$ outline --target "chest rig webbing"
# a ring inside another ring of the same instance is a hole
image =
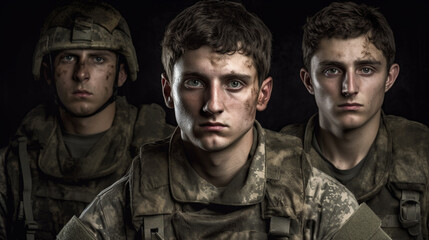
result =
[[[274,143],[270,142],[270,134],[276,133],[267,133],[265,162],[267,173],[265,195],[263,201],[259,203],[262,209],[260,216],[265,222],[268,239],[302,239],[304,198],[304,193],[311,170],[310,166],[304,157],[300,152],[294,156],[281,157],[275,149],[281,149],[278,142]],[[134,228],[140,232],[141,239],[147,240],[158,239],[175,239],[175,236],[168,236],[173,232],[166,227],[165,221],[170,221],[176,210],[178,202],[174,200],[169,188],[168,153],[169,149],[168,142],[165,141],[154,146],[148,147],[140,154],[140,162],[133,162],[132,175],[130,179],[132,217]],[[276,145],[274,150],[271,146]],[[155,178],[153,172],[157,173]]]
[[[378,200],[381,204],[389,202],[397,202],[396,213],[390,214],[385,214],[379,217],[382,219],[382,228],[388,231],[391,229],[403,229],[409,234],[408,238],[419,240],[423,240],[422,223],[422,212],[424,213],[422,206],[424,203],[424,193],[427,186],[424,180],[424,164],[413,152],[417,150],[403,146],[404,139],[397,139],[402,138],[397,130],[405,132],[408,132],[400,126],[402,119],[397,117],[387,116],[382,114],[382,122],[385,127],[388,141],[387,144],[387,152],[386,156],[389,166],[389,174],[386,185],[378,194],[380,198]],[[376,196],[373,193],[372,196],[367,196],[368,202],[371,203],[370,199]],[[381,193],[387,189],[391,194],[385,194]],[[392,236],[395,240],[395,235],[401,234],[392,232]],[[375,208],[380,206],[373,206]]]
[[[394,236],[398,234],[410,234],[398,239],[414,239],[419,240],[423,239],[422,224],[422,216],[423,210],[421,201],[424,200],[424,195],[426,184],[423,179],[428,179],[424,175],[424,163],[412,157],[415,150],[413,143],[406,142],[406,146],[413,146],[405,149],[401,144],[407,139],[406,136],[410,131],[404,127],[410,127],[409,122],[397,117],[389,116],[382,113],[380,128],[377,139],[381,133],[386,140],[386,154],[382,157],[385,162],[386,168],[383,172],[376,173],[384,178],[374,188],[359,194],[355,192],[357,190],[347,186],[350,190],[356,194],[356,197],[359,202],[366,202],[374,211],[382,221],[382,229]],[[306,125],[301,124],[291,125],[281,131],[297,136],[304,141],[305,152],[310,152],[311,142],[318,120],[317,114],[311,117]],[[315,157],[311,161],[318,159],[312,164],[317,168],[324,166],[317,161],[324,162],[322,159]],[[383,213],[379,209],[385,209],[390,208]],[[365,168],[360,171],[366,171]],[[416,174],[415,169],[418,170]]]

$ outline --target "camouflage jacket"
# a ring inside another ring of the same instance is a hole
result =
[[[180,135],[180,130],[176,130],[171,138],[144,146],[134,161],[131,169],[126,176],[99,194],[78,219],[74,217],[59,234],[58,239],[217,239],[330,239],[357,209],[358,205],[353,195],[337,181],[311,166],[302,151],[301,143],[298,138],[263,129],[256,121],[255,127],[257,131],[254,143],[254,152],[249,159],[249,166],[240,173],[224,188],[216,188],[198,175],[187,161]],[[162,238],[150,238],[154,233]]]
[[[92,148],[87,156],[79,159],[70,157],[62,138],[62,134],[57,117],[51,114],[47,114],[46,107],[41,105],[32,110],[25,118],[17,132],[14,140],[4,149],[0,161],[0,215],[0,239],[20,239],[25,237],[24,222],[25,205],[23,205],[23,174],[20,163],[20,157],[26,155],[28,160],[31,174],[31,196],[34,219],[37,226],[36,239],[54,239],[63,226],[73,215],[80,214],[84,207],[90,203],[99,192],[123,176],[128,169],[134,156],[138,153],[138,147],[144,143],[167,137],[175,128],[165,123],[165,111],[157,104],[143,105],[139,109],[128,103],[124,97],[119,97],[116,101],[116,114],[112,126]]]
[[[382,229],[394,239],[402,240],[409,239],[428,239],[429,193],[429,128],[422,124],[407,120],[401,117],[386,115],[382,112],[381,124],[375,140],[371,147],[360,172],[349,182],[344,185],[354,193],[359,203],[366,202],[382,221]],[[298,136],[303,140],[304,151],[309,154],[313,166],[332,176],[334,176],[329,167],[329,163],[323,159],[312,146],[312,139],[314,135],[315,128],[318,124],[318,118],[316,113],[306,124],[295,124],[284,127],[281,132]]]

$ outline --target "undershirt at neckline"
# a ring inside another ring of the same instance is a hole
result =
[[[72,158],[80,158],[84,157],[88,154],[91,149],[98,141],[107,131],[104,131],[99,133],[88,135],[76,135],[67,133],[64,131],[62,131],[64,143]]]

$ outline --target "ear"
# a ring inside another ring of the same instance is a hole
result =
[[[386,92],[392,87],[396,80],[398,75],[399,75],[400,68],[398,64],[394,63],[390,68],[389,71],[385,85],[385,92]]]
[[[165,103],[168,108],[174,108],[174,103],[172,99],[171,92],[171,84],[167,77],[165,73],[162,73],[161,76],[162,91]]]
[[[300,77],[304,85],[310,94],[314,95],[314,89],[313,85],[311,81],[311,76],[309,72],[305,68],[301,68],[300,71]]]
[[[265,110],[270,99],[272,91],[273,85],[273,81],[272,77],[267,77],[262,83],[260,87],[260,89],[258,93],[257,105],[256,107],[258,111],[262,111]]]
[[[118,87],[120,87],[124,84],[127,79],[127,75],[128,77],[126,70],[125,72],[125,68],[124,64],[120,64],[119,72],[118,77]]]
[[[42,61],[42,66],[41,73],[49,86],[50,84],[51,86],[53,79],[51,79],[51,76],[49,67],[47,63],[43,62]]]

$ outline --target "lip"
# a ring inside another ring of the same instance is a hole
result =
[[[87,97],[91,95],[92,95],[92,93],[85,90],[76,90],[71,93],[75,96],[82,97]]]
[[[228,126],[224,124],[219,122],[207,122],[199,124],[200,127],[208,131],[220,131],[227,127]]]
[[[343,103],[345,104],[340,104],[337,106],[341,109],[350,111],[355,110],[359,110],[362,106],[363,108],[363,105],[358,103]]]

